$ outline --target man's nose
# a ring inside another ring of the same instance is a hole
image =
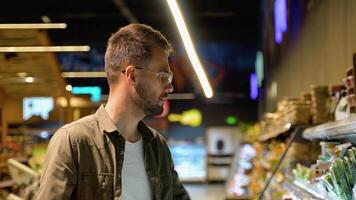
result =
[[[166,85],[165,90],[165,92],[168,93],[172,93],[174,90],[173,84],[170,82]]]

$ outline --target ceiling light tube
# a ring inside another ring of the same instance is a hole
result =
[[[185,48],[187,52],[189,58],[193,66],[195,73],[196,73],[200,83],[207,98],[211,98],[213,96],[213,92],[208,80],[205,72],[200,62],[197,54],[195,50],[190,36],[184,20],[176,0],[167,0],[170,9],[172,13],[177,26]]]
[[[102,77],[106,77],[106,73],[103,71],[88,71],[86,72],[62,72],[61,74],[63,78],[93,78]]]
[[[16,52],[85,52],[90,51],[90,46],[20,46],[16,47],[0,47],[0,51],[1,53]]]
[[[0,24],[0,29],[65,29],[67,26],[67,24],[63,23],[30,23],[28,24]]]

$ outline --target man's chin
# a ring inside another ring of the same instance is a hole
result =
[[[163,106],[154,106],[156,107],[152,107],[145,110],[147,111],[145,112],[147,116],[153,116],[162,114],[163,110]]]

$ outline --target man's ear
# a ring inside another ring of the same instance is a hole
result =
[[[125,77],[128,79],[133,80],[131,81],[135,82],[135,67],[132,65],[130,65],[126,67],[125,73]]]

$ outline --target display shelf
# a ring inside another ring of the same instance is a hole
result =
[[[248,159],[246,153],[247,149],[249,153],[253,153],[249,156],[255,155],[255,151],[250,144],[239,144],[239,143],[235,146],[237,146],[230,169],[230,174],[229,172],[228,178],[226,182],[226,189],[225,194],[226,192],[225,200],[248,200],[253,198],[249,195],[249,193],[248,189],[244,190],[243,194],[239,195],[233,192],[234,182],[236,179],[234,178],[237,173],[244,170],[240,163],[243,160],[247,160],[245,159],[251,160],[252,158]],[[244,181],[241,179],[239,179],[239,182],[241,183]],[[249,180],[246,183],[246,187],[247,187]],[[240,155],[245,153],[245,156]]]
[[[283,183],[284,188],[285,188],[294,195],[299,198],[305,199],[322,200],[340,200],[337,197],[329,193],[325,193],[324,191],[320,191],[320,189],[316,186],[307,182],[303,181],[293,180],[295,181],[288,180]]]
[[[283,126],[276,127],[274,130],[261,135],[258,139],[260,142],[264,142],[276,137],[289,131],[293,129],[294,127],[295,126],[290,123],[288,123]]]
[[[295,197],[308,200],[311,199],[322,199],[320,198],[319,198],[309,192],[298,186],[294,183],[292,181],[288,180],[289,181],[284,181],[282,185],[285,189],[287,189],[292,197]]]
[[[264,195],[271,182],[285,158],[293,142],[294,142],[298,135],[301,135],[305,129],[306,128],[310,126],[308,125],[298,125],[292,128],[291,135],[288,141],[285,149],[279,160],[277,162],[271,172],[271,175],[268,177],[262,190],[259,194],[259,195],[258,199],[260,200],[264,199]]]
[[[320,199],[326,199],[325,196],[324,194],[323,196],[323,192],[319,191],[319,189],[315,186],[306,182],[298,181],[299,180],[294,180],[293,183],[294,185],[307,192],[313,195],[315,198]]]
[[[348,118],[343,120],[325,123],[320,125],[305,129],[303,133],[303,136],[305,139],[314,140],[318,139],[325,140],[341,139],[351,137],[356,137],[356,115],[353,115]]]

